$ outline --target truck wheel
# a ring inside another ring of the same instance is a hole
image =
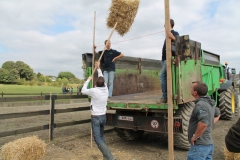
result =
[[[228,120],[232,118],[233,118],[235,111],[235,99],[234,90],[232,86],[230,88],[220,93],[219,102],[219,107],[221,114],[221,119],[225,119]]]
[[[136,140],[142,137],[142,136],[144,132],[145,131],[140,130],[136,131],[129,129],[115,128],[115,130],[120,138],[124,140]]]
[[[190,144],[188,140],[188,130],[189,122],[192,111],[194,107],[194,103],[192,102],[187,102],[187,103],[179,105],[179,108],[174,116],[180,117],[179,116],[182,118],[182,125],[183,133],[181,134],[174,134],[174,146],[181,149],[186,150],[188,150],[190,148]]]
[[[235,116],[239,116],[239,98],[238,93],[236,90],[234,94],[235,96]]]

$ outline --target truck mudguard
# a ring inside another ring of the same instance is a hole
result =
[[[233,86],[233,81],[229,80],[225,80],[227,81],[223,83],[221,85],[220,83],[220,87],[219,91],[226,90],[232,86]]]

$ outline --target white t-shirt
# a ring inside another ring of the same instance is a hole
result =
[[[108,89],[106,83],[104,87],[98,87],[87,89],[88,83],[89,85],[90,80],[87,80],[84,84],[81,92],[84,94],[91,96],[91,114],[94,115],[101,115],[106,114],[106,109],[108,97]],[[102,73],[100,69],[97,69],[98,73],[98,77],[103,77]]]

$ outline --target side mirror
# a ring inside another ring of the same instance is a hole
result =
[[[236,72],[235,68],[232,68],[231,70],[231,74],[234,74],[235,76]]]

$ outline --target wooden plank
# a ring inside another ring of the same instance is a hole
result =
[[[83,111],[90,110],[90,108],[88,105],[87,107],[83,107],[73,108],[59,109],[55,109],[55,113],[57,114],[58,113],[65,113],[70,112]]]
[[[3,95],[43,95],[40,93],[3,93]]]
[[[10,131],[0,132],[0,137],[4,137],[14,135],[26,133],[31,132],[43,130],[48,129],[45,124],[44,126],[40,126],[27,128],[21,129]]]
[[[86,95],[57,95],[57,99],[73,99],[84,98],[88,98],[88,96]]]
[[[173,131],[173,102],[172,87],[172,83],[167,83],[167,87],[168,103],[168,152],[169,150],[168,159],[170,160],[174,160],[174,150]],[[165,21],[166,39],[166,58],[167,76],[167,82],[172,82],[172,69],[171,64],[172,66],[171,59],[172,55],[171,48],[171,40],[168,36],[168,34],[170,31],[170,7],[169,0],[165,0]]]
[[[83,120],[70,122],[59,123],[55,124],[56,128],[60,128],[61,127],[75,125],[87,123],[91,122],[91,119],[85,119],[87,120]]]
[[[0,114],[0,119],[9,119],[14,118],[29,117],[35,116],[44,115],[50,114],[50,111],[48,110],[43,110],[39,111],[35,111],[27,112],[16,113]],[[90,107],[88,106],[86,107],[71,108],[61,109],[56,109],[54,110],[54,114],[59,113],[75,112],[80,111],[86,111],[90,109]]]
[[[27,117],[35,116],[40,115],[45,115],[49,114],[49,110],[42,110],[40,111],[34,111],[28,112],[14,113],[4,114],[0,114],[0,119],[10,119],[14,118]]]
[[[23,101],[30,101],[41,100],[45,100],[45,96],[27,96],[25,97],[9,97],[3,98],[5,97],[1,98],[0,97],[0,102],[8,102]]]

